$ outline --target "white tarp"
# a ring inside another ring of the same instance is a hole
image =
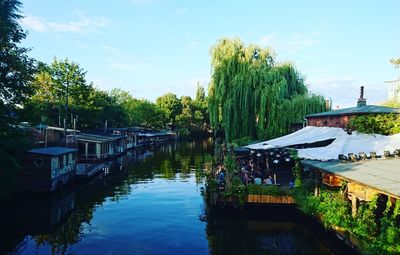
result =
[[[392,154],[395,149],[400,149],[400,134],[390,136],[366,134],[354,132],[352,135],[344,135],[339,137],[331,144],[325,147],[310,148],[298,150],[298,156],[302,158],[308,159],[319,160],[327,160],[338,159],[338,155],[342,154],[346,156],[350,153],[358,154],[361,152],[363,152],[370,156],[370,152],[376,152],[377,155],[383,155],[385,151],[390,151]]]
[[[330,139],[334,139],[342,135],[346,135],[346,133],[343,129],[339,128],[325,127],[320,127],[308,126],[300,130],[285,136],[270,140],[246,146],[247,148],[252,149],[265,149],[285,147],[292,145],[301,144],[311,143],[328,140]]]
[[[390,151],[392,154],[395,149],[400,149],[400,134],[389,136],[375,134],[368,134],[353,132],[350,136],[342,128],[324,127],[318,127],[308,126],[298,131],[288,135],[259,143],[245,146],[250,149],[265,149],[286,147],[290,147],[291,145],[312,143],[331,139],[335,139],[329,146],[303,149],[298,149],[298,155],[300,158],[317,160],[327,160],[338,159],[338,154],[343,154],[346,156],[350,153],[358,154],[363,152],[370,156],[370,152],[375,152],[379,155],[383,155],[384,151]]]

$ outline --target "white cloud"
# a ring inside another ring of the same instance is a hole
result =
[[[186,14],[187,10],[187,8],[182,8],[175,10],[174,15],[177,16],[182,16]]]
[[[289,51],[292,52],[296,52],[305,48],[318,44],[318,42],[314,39],[313,39],[309,36],[305,34],[301,34],[298,33],[294,34],[293,34],[290,40],[284,43],[284,48]]]
[[[21,21],[22,25],[26,27],[34,30],[40,32],[45,32],[47,29],[45,22],[39,17],[31,15],[29,16],[23,17]]]
[[[284,51],[291,53],[297,52],[304,49],[318,44],[317,40],[312,38],[312,36],[306,34],[296,33],[290,36],[289,39],[283,40],[285,39],[279,38],[274,34],[269,34],[262,37],[257,41],[257,44],[263,47],[270,47],[277,51],[277,52]],[[317,33],[312,33],[315,34]]]
[[[268,35],[266,35],[259,39],[257,43],[257,44],[263,47],[270,47],[275,48],[277,46],[278,42],[276,35],[272,34]]]
[[[63,33],[76,33],[85,34],[95,32],[100,28],[105,27],[109,25],[110,21],[107,17],[89,18],[81,14],[78,14],[79,18],[77,21],[64,22],[46,21],[39,17],[33,15],[29,15],[23,18],[21,22],[25,27],[32,29],[39,32],[47,32],[47,31]]]
[[[385,100],[387,96],[387,91],[386,87],[383,83],[370,81],[366,81],[356,77],[348,76],[327,76],[321,75],[309,79],[308,78],[306,82],[310,84],[310,91],[331,98],[333,102],[333,109],[337,106],[341,108],[352,107],[356,106],[357,100],[360,94],[360,86],[365,86],[365,95],[368,104],[376,104],[380,102]]]

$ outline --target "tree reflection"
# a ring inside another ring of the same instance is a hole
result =
[[[49,248],[52,254],[70,254],[72,246],[82,241],[85,237],[85,230],[91,223],[97,208],[103,205],[106,201],[117,202],[130,194],[137,183],[158,178],[173,179],[178,172],[181,179],[189,178],[194,171],[196,183],[202,183],[202,172],[203,156],[210,152],[212,144],[200,142],[180,142],[160,147],[152,151],[146,150],[129,152],[125,158],[116,160],[115,164],[111,165],[106,174],[101,175],[56,194],[52,194],[50,199],[39,198],[34,200],[24,197],[9,204],[7,210],[0,211],[0,216],[10,221],[2,225],[15,232],[12,233],[2,230],[2,236],[8,236],[7,241],[15,252],[17,248],[21,254],[26,247],[26,236],[32,236],[38,253],[44,248]],[[19,213],[13,215],[14,211]]]

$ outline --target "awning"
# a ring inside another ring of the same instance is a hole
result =
[[[343,129],[339,128],[325,127],[319,127],[309,126],[300,130],[285,136],[270,140],[250,145],[246,146],[246,148],[258,150],[256,149],[267,149],[276,148],[289,147],[292,145],[307,144],[334,139],[341,136],[346,135],[346,133]]]

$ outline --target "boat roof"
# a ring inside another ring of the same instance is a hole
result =
[[[26,152],[31,153],[47,155],[56,156],[62,155],[68,153],[77,151],[77,149],[62,147],[50,147],[46,148],[42,148],[32,149]]]

